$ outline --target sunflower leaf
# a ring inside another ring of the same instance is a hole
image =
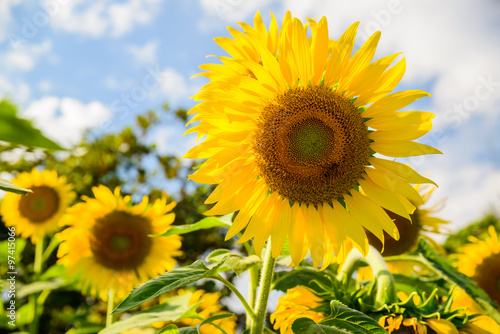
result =
[[[43,136],[40,130],[33,127],[30,121],[23,119],[17,117],[17,110],[15,106],[5,100],[0,101],[0,140],[32,147],[49,148],[47,149],[63,150],[58,144]]]
[[[206,267],[203,261],[199,260],[188,266],[178,268],[152,279],[133,289],[129,296],[127,296],[113,312],[113,314],[122,312],[139,305],[144,302],[172,290],[195,282],[202,279],[217,275],[218,268],[223,265],[224,259],[216,265],[210,268]]]
[[[246,256],[246,257],[232,252],[226,249],[217,249],[212,252],[206,257],[205,261],[212,263],[218,263],[225,258],[226,259],[223,266],[219,267],[219,272],[234,271],[238,276],[242,273],[249,269],[253,266],[262,264],[261,258],[255,255]]]
[[[198,223],[184,225],[172,226],[167,232],[158,235],[154,235],[154,237],[165,237],[175,235],[179,235],[188,233],[203,229],[209,229],[215,227],[224,227],[228,228],[232,225],[219,219],[215,217],[208,217],[196,222]]]
[[[186,313],[191,314],[199,305],[199,303],[194,305],[189,306],[189,299],[191,296],[191,292],[180,296],[176,296],[171,298],[166,302],[146,310],[133,315],[127,319],[116,322],[100,331],[99,334],[117,334],[129,329],[146,326],[152,323],[160,321],[175,321],[183,318]]]
[[[353,333],[362,334],[387,334],[387,331],[382,327],[372,318],[359,311],[350,308],[337,301],[332,301],[330,304],[331,312],[330,316],[317,323],[310,319],[306,318],[300,318],[294,321],[292,328],[293,333],[313,334],[319,333],[331,334],[349,334]]]
[[[4,179],[0,178],[0,189],[5,191],[23,195],[25,195],[28,193],[32,193],[32,191],[28,189],[26,189],[19,187]]]
[[[163,332],[163,331],[159,333],[167,333],[172,334],[176,333],[183,334],[200,334],[202,333],[200,328],[204,325],[212,324],[217,320],[223,319],[235,315],[232,313],[223,313],[225,314],[220,314],[214,315],[202,321],[202,322],[195,326],[179,328],[177,332],[173,331],[167,332]],[[212,325],[214,326],[210,328],[210,332],[215,331],[218,326],[216,325]]]

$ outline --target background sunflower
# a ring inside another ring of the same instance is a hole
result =
[[[38,239],[56,232],[60,227],[58,223],[65,211],[75,199],[75,194],[72,190],[72,186],[66,182],[66,178],[63,176],[59,177],[55,171],[49,170],[45,170],[41,172],[34,168],[31,172],[24,172],[19,174],[16,178],[12,180],[12,183],[23,188],[31,189],[33,192],[26,195],[19,195],[12,193],[7,193],[3,199],[0,208],[0,212],[6,226],[14,226],[16,229],[16,233],[25,238],[31,238],[32,242],[36,243]]]
[[[119,186],[114,192],[103,186],[93,188],[95,199],[84,196],[84,202],[74,205],[62,219],[61,223],[70,226],[57,235],[61,242],[58,252],[59,262],[66,266],[70,275],[79,275],[78,284],[82,290],[107,301],[108,290],[112,290],[118,299],[129,293],[133,287],[174,267],[176,263],[174,257],[180,255],[181,240],[179,236],[174,236],[153,238],[149,236],[166,232],[175,218],[173,213],[166,214],[176,205],[175,201],[167,204],[165,198],[159,199],[152,204],[148,204],[148,198],[144,197],[141,203],[134,205],[130,196],[121,197]]]

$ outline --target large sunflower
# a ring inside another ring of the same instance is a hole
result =
[[[345,242],[349,237],[365,256],[369,245],[363,226],[382,241],[385,231],[395,239],[399,239],[399,231],[382,207],[407,218],[416,208],[408,199],[420,204],[423,199],[409,183],[433,183],[404,164],[376,157],[375,153],[391,157],[406,157],[440,152],[432,147],[411,141],[429,132],[433,113],[417,111],[396,112],[414,101],[429,94],[418,89],[389,94],[399,82],[405,70],[404,58],[389,68],[399,54],[390,55],[371,63],[381,32],[375,33],[352,55],[358,22],[351,25],[338,40],[329,39],[327,21],[324,16],[318,23],[310,19],[306,25],[287,12],[280,29],[273,15],[268,30],[257,12],[253,26],[242,23],[243,32],[229,27],[232,38],[217,38],[216,42],[232,57],[218,57],[223,64],[207,64],[200,67],[211,81],[193,98],[200,102],[189,113],[196,113],[192,120],[201,122],[186,132],[198,132],[199,137],[207,135],[203,142],[189,151],[184,157],[195,159],[209,159],[189,178],[200,183],[219,184],[205,203],[217,203],[205,214],[218,215],[239,211],[226,237],[230,238],[247,227],[239,242],[254,238],[255,251],[259,254],[266,240],[271,237],[272,255],[277,258],[288,236],[293,264],[298,265],[310,248],[314,266],[327,266],[336,254],[340,260],[346,255]]]
[[[130,196],[121,197],[119,186],[115,189],[114,194],[104,186],[92,188],[95,198],[82,197],[85,202],[74,205],[62,218],[60,223],[70,226],[58,234],[61,244],[58,251],[59,262],[66,266],[70,275],[80,274],[78,282],[82,290],[106,300],[110,288],[117,298],[127,295],[133,287],[174,267],[176,263],[174,256],[180,255],[181,240],[179,236],[159,237],[153,238],[149,236],[166,232],[174,220],[174,214],[168,212],[176,205],[175,201],[167,205],[165,198],[157,200],[150,206],[148,200],[145,196],[140,204],[133,205]]]
[[[471,243],[460,248],[455,256],[458,259],[457,264],[458,270],[472,278],[477,284],[481,288],[495,301],[500,304],[500,240],[494,226],[489,226],[487,235],[483,241],[475,237],[470,237]]]
[[[12,183],[23,188],[27,188],[33,191],[24,196],[11,193],[7,193],[3,199],[1,204],[0,211],[6,226],[15,226],[17,234],[24,238],[31,238],[32,242],[36,243],[38,239],[55,232],[60,228],[58,223],[65,210],[69,207],[75,198],[75,194],[72,190],[72,186],[66,183],[66,178],[63,176],[59,177],[55,171],[51,170],[47,170],[40,172],[34,168],[30,173],[26,172],[20,173],[16,178],[12,180]]]

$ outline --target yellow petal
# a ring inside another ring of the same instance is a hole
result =
[[[328,56],[328,46],[329,42],[328,33],[328,26],[326,17],[323,16],[316,26],[313,28],[311,25],[312,31],[311,52],[313,56],[313,62],[312,66],[313,76],[311,81],[312,85],[317,85],[321,81],[325,69]]]
[[[308,241],[311,246],[311,256],[313,260],[313,266],[317,268],[321,263],[324,256],[325,249],[323,244],[325,243],[323,234],[324,232],[323,223],[319,214],[315,207],[313,205],[309,205],[306,210],[307,214],[306,230],[307,236]]]
[[[360,180],[359,183],[362,189],[368,197],[372,198],[375,202],[386,209],[395,213],[405,218],[410,219],[410,217],[407,211],[403,205],[395,195],[389,191],[385,190],[377,185],[365,174],[365,180]]]
[[[456,327],[450,321],[443,319],[425,319],[425,321],[429,327],[435,331],[436,332],[442,334],[459,334],[459,333]]]
[[[435,182],[421,175],[411,168],[410,166],[394,161],[373,157],[369,158],[369,162],[375,167],[392,173],[394,177],[406,182],[411,183],[429,183],[438,186]]]
[[[353,217],[351,213],[346,211],[344,207],[337,201],[333,201],[333,211],[334,221],[342,221],[345,226],[350,228],[346,228],[346,236],[350,238],[353,242],[358,250],[366,257],[368,253],[369,245],[368,239],[364,230],[361,224]]]
[[[379,141],[371,143],[370,146],[373,150],[383,155],[393,157],[407,157],[423,155],[432,154],[442,154],[442,152],[430,146],[423,144],[411,141],[404,141]]]
[[[430,94],[424,91],[418,90],[406,90],[408,91],[397,92],[386,96],[382,98],[375,102],[363,112],[363,117],[367,118],[371,118],[383,116],[391,116],[395,112],[400,109],[410,104],[416,100],[422,97],[426,96],[430,96]]]
[[[290,230],[291,218],[290,216],[291,210],[289,202],[286,198],[284,201],[283,199],[279,208],[279,215],[276,221],[272,228],[271,233],[272,256],[275,258],[279,256],[283,248],[286,238]]]
[[[327,61],[327,64],[325,72],[325,86],[332,86],[339,81],[342,71],[348,63],[351,56],[354,44],[358,26],[359,26],[359,22],[355,22],[345,31],[338,41],[334,41],[332,44],[332,50],[330,56]]]

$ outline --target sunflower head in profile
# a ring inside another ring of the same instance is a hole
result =
[[[253,26],[240,22],[242,30],[228,28],[232,38],[221,37],[214,40],[230,55],[219,57],[221,64],[206,64],[200,67],[210,80],[193,99],[199,102],[189,113],[196,114],[191,120],[200,122],[185,133],[198,132],[198,139],[206,135],[203,142],[190,150],[184,157],[194,159],[207,159],[189,179],[201,183],[218,185],[205,203],[217,203],[205,214],[221,215],[239,211],[226,237],[231,238],[245,228],[240,243],[253,238],[256,253],[260,254],[263,245],[270,236],[273,257],[278,257],[288,237],[293,264],[298,265],[310,249],[314,266],[324,268],[336,258],[340,260],[346,255],[346,240],[350,239],[364,255],[369,251],[365,228],[384,241],[384,231],[394,239],[399,239],[398,229],[384,209],[409,219],[416,207],[409,200],[419,204],[424,201],[410,183],[433,183],[404,164],[393,161],[393,157],[406,157],[440,152],[434,148],[412,141],[430,131],[434,114],[420,111],[397,111],[429,93],[417,89],[391,93],[405,72],[405,58],[395,62],[400,54],[393,54],[372,62],[381,32],[376,32],[352,55],[358,23],[354,23],[336,40],[329,38],[327,19],[323,17],[317,22],[311,19],[305,24],[287,12],[280,27],[272,14],[268,29],[257,12]],[[376,157],[375,153],[391,158]]]
[[[400,233],[400,239],[396,240],[392,238],[384,232],[385,241],[384,244],[370,232],[366,230],[370,244],[380,251],[385,256],[401,255],[401,254],[413,251],[417,248],[419,236],[423,237],[432,244],[436,244],[428,234],[439,234],[443,232],[443,226],[450,222],[434,216],[434,213],[440,210],[444,202],[440,201],[432,206],[425,205],[436,188],[431,186],[423,185],[415,185],[414,188],[420,193],[422,200],[421,204],[410,201],[416,208],[414,212],[410,215],[410,220],[386,209],[387,214],[392,218]]]
[[[61,224],[69,226],[57,235],[61,242],[58,252],[59,262],[66,266],[70,275],[79,275],[78,284],[83,291],[107,301],[108,290],[112,290],[117,298],[127,295],[133,287],[173,268],[176,264],[174,257],[180,255],[181,240],[179,236],[155,237],[149,236],[166,232],[174,220],[174,213],[169,213],[176,204],[175,202],[167,203],[166,198],[159,199],[150,205],[146,196],[140,204],[134,205],[130,196],[121,197],[119,186],[113,192],[104,186],[92,188],[95,198],[83,197],[84,202],[75,205],[61,218]]]
[[[63,176],[59,177],[55,171],[51,170],[45,170],[41,172],[34,168],[31,172],[24,172],[19,174],[16,178],[12,180],[12,183],[23,188],[31,189],[32,193],[23,196],[12,193],[7,193],[3,199],[1,204],[0,211],[6,226],[14,226],[18,234],[24,238],[31,238],[32,242],[36,243],[38,239],[56,232],[60,227],[58,223],[61,217],[74,200],[76,195],[72,190],[72,186],[66,183],[66,178]]]
[[[470,277],[475,281],[477,285],[481,288],[495,301],[500,305],[500,240],[494,226],[489,226],[487,236],[482,240],[472,236],[468,239],[472,242],[465,245],[458,250],[455,256],[457,259],[457,266],[458,270]]]

